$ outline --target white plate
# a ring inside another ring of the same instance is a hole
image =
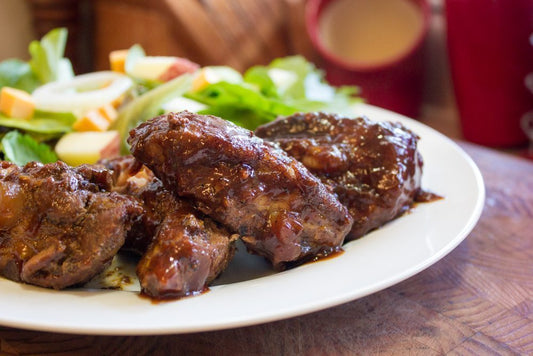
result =
[[[423,270],[443,257],[459,244],[473,228],[481,213],[484,201],[484,184],[479,170],[468,156],[451,140],[420,123],[382,109],[362,104],[355,110],[374,120],[400,121],[421,136],[420,149],[425,162],[423,181],[423,188],[444,196],[443,200],[416,206],[411,212],[360,239],[346,244],[344,253],[337,257],[274,274],[261,259],[240,251],[228,269],[209,292],[198,296],[170,302],[154,303],[134,292],[105,290],[85,290],[55,291],[19,284],[0,278],[0,325],[57,332],[92,334],[157,334],[195,332],[243,326],[283,319],[327,308],[365,296],[393,285]]]

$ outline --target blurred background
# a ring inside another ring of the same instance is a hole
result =
[[[311,43],[305,24],[305,0],[155,0],[151,1],[133,0],[25,0],[0,0],[0,60],[13,57],[28,59],[27,45],[33,39],[39,38],[53,27],[66,27],[70,30],[66,56],[70,58],[77,74],[109,68],[109,51],[120,49],[126,49],[139,42],[149,55],[168,55],[185,57],[202,65],[225,64],[242,71],[255,64],[265,64],[277,57],[293,54],[301,54],[319,66],[323,65],[322,59]],[[424,75],[421,107],[415,118],[453,138],[462,138],[457,107],[452,87],[446,43],[444,0],[428,0],[429,12],[429,28],[423,44]]]

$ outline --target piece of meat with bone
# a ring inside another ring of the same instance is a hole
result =
[[[175,197],[171,192],[164,188],[160,180],[145,166],[130,156],[100,162],[113,172],[114,191],[138,198],[143,208],[142,217],[134,224],[127,237],[125,247],[142,255],[137,267],[137,273],[143,293],[151,297],[159,299],[177,298],[200,293],[226,268],[234,254],[234,242],[238,236],[230,234],[227,230],[194,208],[192,204],[185,199]]]
[[[109,191],[111,180],[109,172],[102,167],[90,166],[70,167],[61,162],[49,164],[29,163],[23,167],[7,162],[0,162],[0,274],[9,279],[49,288],[60,289],[86,282],[104,269],[122,246],[127,232],[135,218],[142,212],[136,200]]]
[[[318,112],[319,113],[300,113],[273,121],[256,129],[256,135],[276,144],[290,155],[300,161],[329,187],[348,208],[354,220],[353,228],[347,237],[347,241],[357,238],[395,218],[411,206],[421,191],[422,158],[417,148],[418,136],[399,123],[383,122],[373,122],[364,117],[350,118],[338,115]]]
[[[240,235],[250,251],[266,257],[279,270],[291,264],[339,250],[345,236],[351,228],[352,220],[347,210],[327,188],[301,164],[282,151],[265,142],[249,131],[217,117],[181,112],[160,116],[146,122],[131,131],[128,141],[134,156],[149,167],[163,182],[166,187],[180,196],[192,199],[200,210]]]

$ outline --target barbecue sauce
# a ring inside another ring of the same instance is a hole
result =
[[[439,200],[444,199],[444,197],[429,191],[421,190],[416,194],[415,199],[415,203],[424,203],[433,202]]]

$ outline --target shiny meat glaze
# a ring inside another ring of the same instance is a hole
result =
[[[256,129],[256,135],[276,144],[290,155],[301,162],[336,194],[341,202],[347,206],[354,220],[353,227],[346,240],[355,239],[393,219],[410,207],[420,191],[422,168],[422,159],[417,149],[418,136],[410,131],[399,123],[381,122],[372,122],[365,118],[348,118],[333,114],[319,113],[301,113],[284,118],[280,118]]]
[[[251,132],[219,118],[183,112],[158,117],[146,122],[130,132],[129,142],[134,156],[153,170],[166,186],[180,196],[191,198],[200,210],[241,235],[249,250],[266,257],[278,268],[283,268],[286,263],[298,261],[320,254],[327,254],[338,250],[351,226],[352,220],[347,211],[333,194],[300,163],[256,137]]]
[[[135,200],[108,191],[111,184],[111,178],[108,172],[101,167],[83,166],[75,168],[69,167],[61,162],[50,164],[29,163],[22,168],[10,163],[0,162],[0,274],[9,279],[45,287],[60,289],[86,282],[103,270],[124,243],[125,235],[131,224],[141,211]]]
[[[146,167],[132,157],[128,156],[100,162],[113,171],[114,190],[139,199],[143,210],[142,216],[133,226],[127,236],[125,248],[143,255],[137,266],[137,273],[143,293],[151,297],[159,299],[175,298],[200,293],[226,268],[234,253],[234,240],[238,237],[232,235],[225,229],[198,211],[185,199],[177,198],[162,186],[161,181]]]

